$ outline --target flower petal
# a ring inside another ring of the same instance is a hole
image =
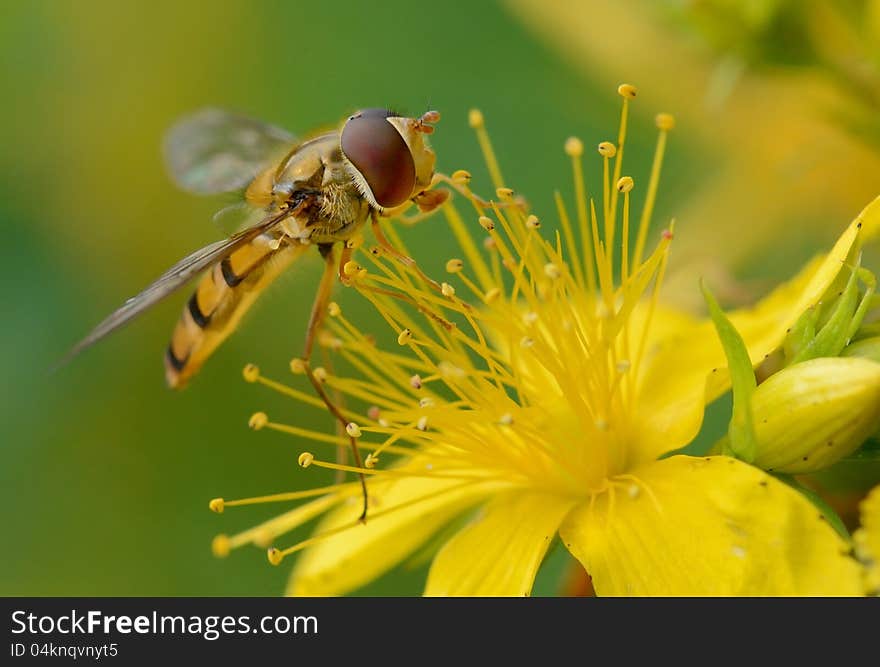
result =
[[[287,589],[287,595],[309,596],[340,595],[360,587],[393,567],[425,542],[430,536],[464,509],[477,503],[495,488],[487,483],[464,483],[459,479],[444,479],[417,477],[407,477],[370,485],[371,510],[377,516],[367,518],[366,525],[356,524],[361,510],[360,498],[328,514],[315,531],[316,536],[350,523],[354,525],[304,550],[294,567]]]
[[[438,553],[432,565],[424,594],[436,596],[522,596],[530,593],[537,570],[562,520],[575,504],[574,500],[542,494],[513,491],[496,498],[484,509],[480,516],[454,536]]]
[[[696,436],[702,423],[704,407],[727,389],[729,381],[726,371],[717,371],[726,366],[725,355],[709,320],[694,323],[658,309],[655,315],[651,333],[643,371],[640,378],[638,403],[634,412],[635,421],[630,460],[633,464],[648,461],[687,444]],[[840,237],[831,252],[810,262],[795,278],[777,288],[754,307],[729,313],[729,318],[742,336],[754,365],[781,345],[787,331],[804,311],[818,301],[835,280],[856,241],[863,222],[872,229],[880,225],[880,198],[868,206]]]
[[[859,595],[862,590],[860,567],[848,554],[850,545],[841,538],[810,502],[793,489],[756,468],[726,456],[699,458],[677,456],[645,465],[590,503],[584,503],[570,514],[560,528],[561,538],[590,574],[599,595]]]
[[[861,526],[856,532],[854,536],[857,554],[865,564],[865,573],[866,593],[880,594],[880,486],[877,486],[860,505],[861,515]]]

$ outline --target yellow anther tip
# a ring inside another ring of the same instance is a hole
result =
[[[544,265],[544,272],[547,277],[553,280],[558,279],[561,275],[561,271],[559,267],[555,264],[551,262]]]
[[[276,548],[272,547],[267,550],[267,555],[269,563],[275,566],[279,565],[282,561],[284,557],[283,552]]]
[[[410,341],[412,337],[412,332],[408,328],[403,330],[402,330],[398,336],[397,341],[399,345],[404,345]]]
[[[471,173],[465,170],[456,170],[450,177],[455,183],[463,185],[468,183],[472,179]]]
[[[298,463],[302,468],[306,468],[310,466],[314,460],[314,455],[309,452],[302,452],[298,458]]]
[[[464,264],[462,260],[455,258],[447,261],[445,268],[448,273],[456,273],[460,272],[463,268]]]
[[[514,421],[513,416],[509,413],[504,413],[499,419],[500,424],[508,426],[512,425]]]
[[[658,128],[662,130],[668,131],[674,129],[675,125],[675,118],[671,114],[665,113],[658,113],[655,118],[655,123]]]
[[[264,412],[255,412],[250,418],[248,422],[248,426],[253,430],[257,431],[263,428],[267,425],[268,421],[268,415]]]
[[[486,292],[484,299],[486,304],[491,304],[499,298],[501,294],[501,290],[497,287],[494,287]]]
[[[338,317],[341,313],[341,309],[337,302],[332,302],[328,304],[328,309],[327,311],[330,317]]]
[[[446,297],[451,297],[455,295],[455,288],[448,283],[444,282],[441,286],[441,293]]]
[[[500,187],[496,189],[496,194],[500,200],[510,200],[513,196],[514,192],[511,188],[505,187]]]
[[[328,375],[327,370],[323,367],[316,367],[313,372],[315,379],[322,383],[326,382]]]
[[[634,181],[632,177],[626,176],[622,176],[618,181],[616,185],[619,192],[624,193],[628,193],[633,189],[634,185]]]
[[[371,453],[365,457],[364,462],[364,466],[369,469],[373,469],[377,464],[379,459]]]
[[[485,230],[490,231],[495,228],[495,223],[491,219],[486,216],[479,216],[479,223]]]
[[[361,271],[361,267],[356,261],[350,260],[344,264],[343,268],[343,272],[346,276],[350,277],[356,275]]]
[[[346,426],[346,431],[349,436],[356,439],[362,437],[362,432],[358,425],[353,422],[349,422]]]
[[[526,227],[530,229],[535,229],[540,228],[541,224],[540,220],[537,216],[533,215],[529,215],[525,222]]]
[[[228,556],[231,550],[230,540],[227,535],[221,534],[215,537],[212,541],[211,547],[213,555],[218,558],[224,558]]]
[[[635,98],[637,94],[637,90],[636,87],[630,84],[621,84],[618,88],[618,94],[623,97],[628,98]]]
[[[419,390],[422,386],[422,381],[421,377],[417,374],[410,377],[410,385],[414,388]]]
[[[223,513],[225,507],[224,498],[214,498],[209,502],[209,506],[210,510],[218,514]]]
[[[304,359],[300,358],[295,358],[290,361],[289,367],[292,373],[297,374],[301,374],[305,373],[306,369],[306,363]]]
[[[254,364],[247,364],[243,369],[243,377],[246,382],[251,383],[255,382],[258,380],[260,372],[259,367]]]
[[[475,129],[480,128],[484,126],[484,117],[481,111],[477,109],[470,109],[468,116],[468,121],[471,128]]]
[[[564,144],[564,149],[566,154],[572,157],[579,157],[583,155],[584,147],[583,143],[578,137],[569,137]]]
[[[597,149],[600,155],[606,158],[613,158],[616,154],[617,150],[615,145],[612,142],[604,141],[599,143]]]

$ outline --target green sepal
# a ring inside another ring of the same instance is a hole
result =
[[[728,429],[729,443],[724,444],[725,453],[750,463],[754,460],[757,449],[757,443],[752,412],[752,397],[757,386],[756,379],[746,345],[739,333],[721,309],[717,301],[702,280],[700,284],[710,315],[727,359],[731,382],[733,400],[732,415]]]

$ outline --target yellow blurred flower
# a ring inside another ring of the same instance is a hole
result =
[[[675,208],[683,238],[676,248],[675,266],[666,280],[665,298],[690,308],[701,307],[700,294],[691,288],[696,275],[705,276],[724,300],[739,300],[749,293],[731,277],[764,249],[790,240],[793,227],[798,238],[824,242],[832,236],[825,221],[843,218],[876,195],[880,163],[878,113],[880,106],[880,2],[837,3],[766,0],[659,3],[645,0],[621,0],[617,2],[545,2],[541,0],[507,0],[508,10],[570,66],[592,80],[614,82],[636,70],[645,82],[644,98],[654,106],[681,108],[679,120],[701,157],[700,178],[690,197]],[[705,50],[669,16],[669,5],[678,6],[723,55]],[[794,68],[782,61],[796,53],[802,61],[809,55],[818,65]],[[773,56],[779,67],[753,67],[757,59],[765,63]],[[735,237],[738,243],[718,244],[718,239]]]
[[[865,563],[866,590],[871,593],[880,595],[880,486],[877,486],[861,504],[861,526],[854,536],[857,556]]]
[[[516,194],[505,185],[479,111],[470,114],[497,190],[498,203],[487,203],[470,193],[467,172],[455,172],[451,181],[475,209],[470,225],[451,204],[443,210],[462,253],[446,262],[449,279],[436,290],[377,250],[365,254],[374,268],[351,267],[352,282],[397,333],[398,349],[381,349],[333,303],[322,342],[357,372],[351,378],[320,370],[325,385],[366,409],[346,408],[349,430],[368,454],[362,469],[340,464],[307,451],[300,454],[299,465],[367,474],[371,509],[362,525],[360,487],[357,481],[280,495],[210,503],[215,512],[237,505],[315,497],[311,501],[239,535],[217,537],[213,547],[218,556],[249,542],[265,548],[274,564],[299,551],[287,592],[299,595],[342,594],[361,586],[437,539],[443,544],[434,558],[425,590],[428,595],[528,595],[543,558],[557,534],[590,574],[598,594],[856,594],[862,591],[859,565],[848,555],[849,547],[801,494],[760,470],[729,456],[666,456],[690,442],[700,430],[705,404],[727,389],[724,354],[710,323],[662,306],[658,301],[673,231],[666,229],[652,252],[645,250],[671,116],[657,116],[660,138],[641,216],[632,217],[630,198],[636,183],[622,172],[628,107],[636,89],[621,85],[623,108],[618,139],[598,145],[603,179],[589,195],[582,179],[583,144],[573,137],[565,145],[573,164],[576,204],[573,216],[558,196],[559,231],[544,235],[540,219],[524,211]],[[864,225],[880,224],[880,203],[876,202],[847,228],[834,248],[756,306],[730,315],[756,364],[782,343],[787,329],[834,284]],[[317,446],[344,444],[346,439],[271,421],[265,413],[256,413],[250,424],[308,438]],[[249,365],[244,376],[308,404],[320,405],[312,395],[269,379]],[[283,534],[323,514],[312,538],[285,548],[272,546]],[[485,231],[481,248],[471,229]],[[398,245],[401,241],[390,225],[386,231]]]

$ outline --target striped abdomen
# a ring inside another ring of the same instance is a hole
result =
[[[308,246],[283,244],[278,248],[276,239],[268,235],[263,235],[246,245],[236,250],[206,273],[187,303],[173,333],[165,355],[166,381],[171,388],[180,388],[197,372],[214,351],[235,329],[241,318],[266,286],[280,274]]]

